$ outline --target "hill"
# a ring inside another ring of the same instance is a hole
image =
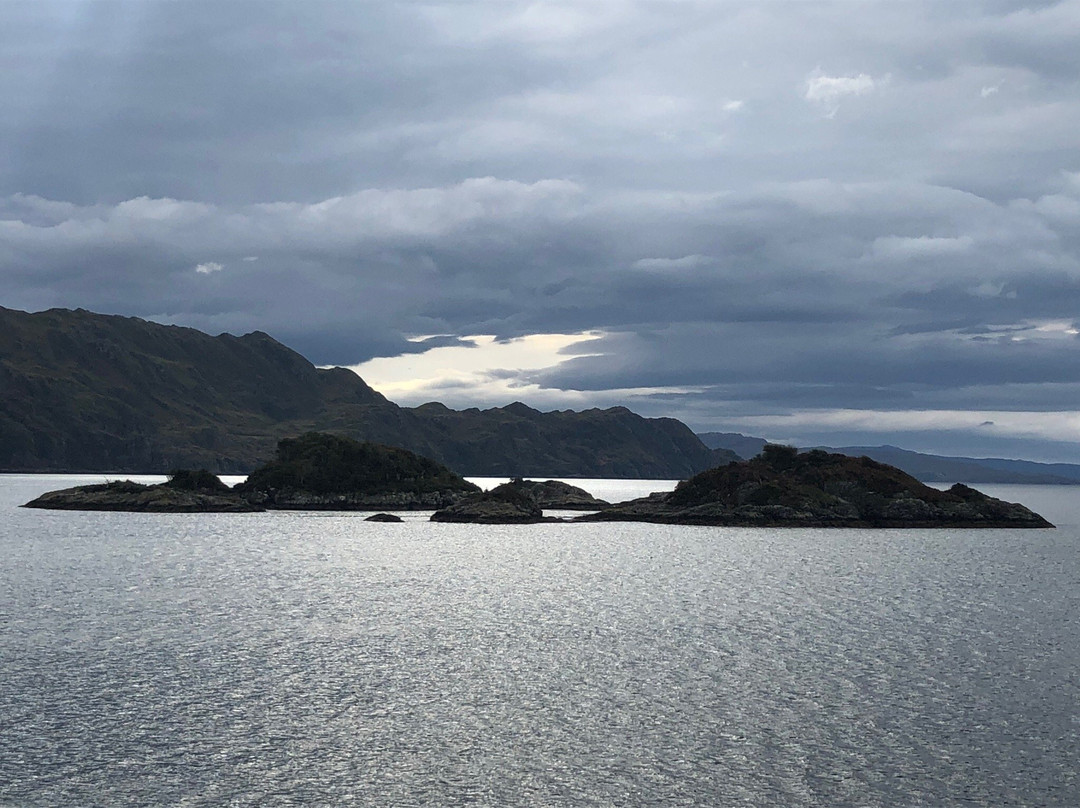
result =
[[[724,449],[731,451],[738,455],[740,459],[749,459],[759,454],[768,442],[763,438],[748,436],[737,433],[706,432],[697,434],[703,443],[710,448],[715,450]]]
[[[1028,461],[1017,461],[941,456],[920,453],[886,445],[873,447],[841,447],[831,451],[853,456],[868,456],[880,462],[887,463],[901,468],[924,482],[961,482],[979,484],[1080,484],[1080,467],[1063,464],[1045,464]]]
[[[206,468],[219,473],[245,473],[271,458],[279,440],[315,430],[407,449],[446,465],[460,474],[502,476],[684,478],[732,457],[709,449],[682,423],[673,419],[646,419],[624,408],[543,413],[521,404],[483,410],[454,411],[436,403],[409,409],[394,405],[345,368],[321,369],[265,333],[211,336],[191,328],[162,325],[134,318],[58,309],[33,314],[0,308],[0,469],[10,471],[164,472],[179,467]]]

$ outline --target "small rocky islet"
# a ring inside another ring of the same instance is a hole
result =
[[[799,452],[793,447],[770,445],[758,457],[717,467],[685,480],[673,491],[612,505],[564,482],[514,480],[485,492],[440,464],[408,451],[321,433],[310,433],[280,442],[275,459],[253,472],[245,482],[231,489],[207,471],[176,471],[165,484],[147,485],[124,481],[52,491],[26,504],[34,508],[158,512],[237,512],[270,510],[434,511],[431,521],[485,524],[524,524],[548,521],[640,521],[669,524],[776,527],[1045,528],[1053,525],[1023,505],[1001,501],[959,483],[945,492],[925,485],[899,469],[872,460],[819,451]],[[589,512],[571,520],[545,516],[544,510],[580,510]],[[378,514],[378,521],[392,521],[391,514]]]
[[[801,452],[791,446],[769,445],[755,458],[714,468],[680,483],[674,491],[625,502],[599,512],[578,518],[583,521],[639,521],[670,524],[724,526],[894,528],[1052,528],[1053,524],[1021,504],[1004,502],[959,483],[944,491],[927,486],[901,470],[865,457],[856,457],[816,450]]]
[[[224,512],[278,510],[350,510],[354,511],[429,510],[444,507],[481,490],[442,465],[405,450],[323,433],[309,433],[279,442],[275,458],[252,473],[246,481],[231,489],[208,471],[176,471],[165,483],[146,485],[127,481],[75,487],[43,494],[23,507],[57,509],[162,512]]]
[[[215,486],[191,487],[174,483],[178,478],[182,479],[193,473],[186,470],[175,474],[165,483],[150,485],[124,480],[75,487],[45,493],[22,507],[61,510],[87,510],[164,513],[225,513],[258,512],[266,509],[252,504],[237,496],[214,475],[207,472],[224,491]]]

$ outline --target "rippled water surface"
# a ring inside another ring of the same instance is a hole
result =
[[[14,507],[42,491],[78,482],[70,478],[5,476],[0,488],[0,805],[562,805],[931,806],[1080,805],[1080,512],[1077,488],[986,488],[1032,506],[1060,525],[1055,531],[879,531],[722,529],[620,524],[483,527],[425,523],[373,524],[354,514],[155,515],[31,511]]]

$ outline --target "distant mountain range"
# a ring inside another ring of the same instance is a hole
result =
[[[484,476],[581,477],[681,479],[728,461],[756,456],[768,441],[759,437],[713,432],[697,435],[675,418],[646,419],[622,407],[601,410],[540,412],[520,403],[492,409],[455,411],[435,402],[407,409],[390,402],[348,369],[321,369],[265,333],[211,336],[191,328],[166,326],[139,319],[60,309],[31,314],[0,307],[0,471],[47,471],[165,472],[178,467],[204,467],[220,473],[246,473],[272,457],[279,439],[319,430],[408,449],[444,464],[461,474]],[[991,458],[941,457],[888,446],[869,447],[810,447],[874,459],[897,467],[925,482],[1080,484],[1080,465]]]
[[[164,472],[179,467],[202,467],[221,473],[245,473],[273,457],[278,439],[318,430],[408,449],[468,475],[680,479],[737,457],[731,451],[708,449],[687,426],[672,418],[646,419],[620,407],[603,410],[540,412],[518,403],[496,409],[455,411],[435,402],[411,409],[393,404],[347,369],[321,369],[265,333],[211,336],[193,329],[158,324],[139,319],[59,309],[32,314],[0,308],[0,471],[46,471]]]
[[[892,446],[809,447],[852,456],[867,456],[874,460],[897,467],[923,482],[960,482],[977,484],[1080,484],[1080,465],[1055,463],[1051,464],[1020,460],[939,456],[911,451]],[[766,443],[766,439],[734,433],[707,432],[697,435],[709,448],[730,450],[747,460],[758,454]]]

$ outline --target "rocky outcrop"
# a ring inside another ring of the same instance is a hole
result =
[[[594,511],[610,507],[610,503],[595,497],[584,489],[561,481],[553,480],[539,481],[514,479],[513,484],[531,497],[542,510],[573,510]]]
[[[248,511],[272,509],[311,510],[432,510],[450,505],[481,489],[437,463],[404,450],[317,433],[280,441],[276,459],[253,472],[245,482],[231,489],[208,471],[174,471],[167,483],[147,486],[129,481],[79,487],[53,492],[28,503],[26,507],[89,510],[165,511],[187,512]]]
[[[130,481],[114,481],[108,483],[75,487],[46,493],[23,506],[44,509],[148,512],[167,513],[251,512],[264,510],[231,494],[216,494],[185,488],[172,486],[168,483],[146,485]]]
[[[253,504],[272,509],[315,510],[430,510],[448,506],[480,489],[442,465],[408,451],[321,433],[308,433],[297,438],[281,440],[275,459],[253,472],[245,482],[236,487],[237,494]]]
[[[544,510],[579,510],[596,511],[610,506],[608,502],[596,498],[583,489],[560,481],[528,481],[516,478],[489,491],[473,495],[432,515],[431,520],[439,522],[467,522],[485,524],[496,524],[531,523],[545,521],[562,521],[544,517]]]
[[[642,521],[673,524],[748,526],[877,527],[1042,528],[1054,526],[1022,505],[998,500],[959,483],[945,492],[927,486],[900,470],[865,457],[857,458],[817,450],[799,454],[793,447],[768,445],[760,457],[709,470],[679,484],[674,491],[618,504],[601,512],[578,518],[589,521]]]
[[[488,524],[525,524],[545,521],[542,509],[530,493],[522,488],[520,481],[513,481],[496,487],[491,490],[470,496],[456,504],[436,512],[431,517],[431,521]]]

